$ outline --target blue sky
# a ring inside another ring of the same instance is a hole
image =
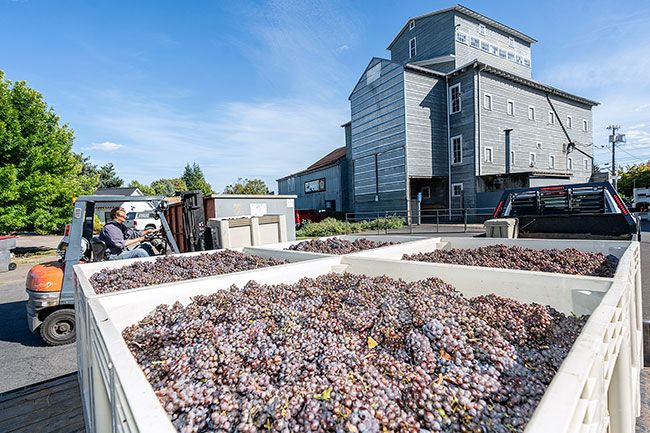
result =
[[[97,165],[112,161],[123,179],[149,182],[158,178],[179,176],[186,162],[199,162],[212,186],[219,191],[239,177],[260,177],[276,190],[275,178],[300,170],[345,142],[341,125],[349,119],[348,95],[372,56],[390,57],[385,48],[409,17],[454,5],[443,1],[213,1],[160,1],[116,2],[0,0],[0,67],[10,80],[23,80],[44,94],[46,100],[76,133],[74,150],[89,155]],[[598,147],[607,143],[607,124],[619,123],[629,142],[616,153],[622,165],[650,160],[650,1],[525,1],[465,1],[464,5],[540,40],[533,47],[533,79],[600,102],[594,113],[594,138],[596,163],[609,161],[610,150]]]

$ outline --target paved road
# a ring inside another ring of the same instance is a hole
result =
[[[26,307],[25,278],[29,270],[34,263],[19,265],[16,270],[0,274],[0,393],[30,384],[53,378],[76,371],[76,352],[75,345],[52,347],[46,346],[39,338],[28,330],[26,320]],[[17,241],[17,246],[26,248],[55,247],[61,236],[40,237],[20,237]],[[37,257],[36,262],[57,259],[53,256]]]

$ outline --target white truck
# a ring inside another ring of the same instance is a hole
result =
[[[650,212],[648,212],[650,207],[650,188],[633,188],[633,203],[634,209],[638,216],[639,220],[650,220]]]

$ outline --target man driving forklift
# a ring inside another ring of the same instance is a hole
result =
[[[129,228],[124,225],[126,218],[126,211],[121,207],[116,207],[111,210],[110,215],[112,220],[103,227],[99,234],[99,239],[106,244],[106,251],[108,260],[115,260],[154,256],[155,254],[151,245],[145,241],[147,236],[157,230],[151,229],[142,231]],[[136,247],[131,249],[128,248],[134,246]]]

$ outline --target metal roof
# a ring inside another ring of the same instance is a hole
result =
[[[277,179],[277,181],[285,179],[294,176],[303,174],[320,169],[333,165],[342,159],[346,158],[346,146],[342,146],[332,151],[305,169],[301,171],[285,176],[281,178]]]
[[[480,68],[482,72],[486,72],[529,87],[557,96],[573,101],[592,106],[596,106],[600,104],[599,102],[578,96],[539,82],[519,76],[495,67],[486,64],[477,60],[474,60],[446,74],[450,77],[460,74],[470,69]],[[410,69],[421,70],[426,68],[415,68],[411,67]]]
[[[537,42],[537,40],[529,36],[510,27],[459,4],[452,7],[409,18],[397,35],[396,35],[387,48],[389,50],[401,35],[408,27],[409,22],[412,20],[416,20],[453,11],[459,13],[463,14],[514,36],[531,44]]]
[[[131,196],[137,191],[141,196],[142,194],[137,187],[116,187],[114,188],[107,188],[97,189],[94,194],[97,195],[120,195]]]

